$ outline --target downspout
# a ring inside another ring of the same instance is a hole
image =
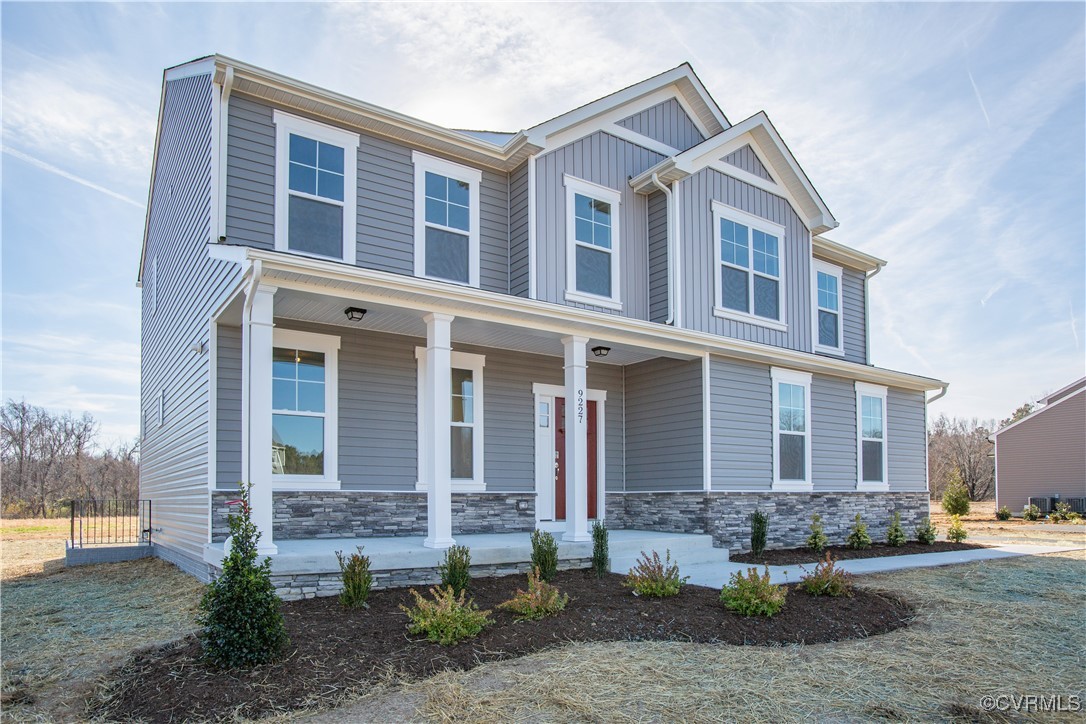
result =
[[[226,234],[226,173],[228,158],[229,102],[234,82],[234,68],[230,66],[226,68],[221,93],[219,115],[219,135],[217,167],[217,175],[218,179],[217,188],[218,197],[217,202],[217,222],[216,237],[213,241],[225,242]]]
[[[865,362],[868,366],[872,365],[870,351],[871,344],[870,340],[869,281],[883,270],[884,266],[880,265],[873,270],[865,274],[864,285],[864,302],[865,344]],[[945,388],[942,393],[945,394]]]
[[[947,394],[949,383],[945,383],[947,384],[943,384],[941,390],[936,395],[931,398],[926,400],[926,404],[929,404],[943,397]]]
[[[658,173],[652,173],[651,180],[654,186],[665,194],[667,209],[667,286],[668,316],[665,325],[675,326],[675,295],[677,284],[675,278],[678,260],[674,242],[676,235],[676,230],[674,221],[675,209],[672,191],[658,179]]]

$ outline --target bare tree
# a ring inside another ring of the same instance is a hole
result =
[[[941,495],[953,473],[957,472],[973,501],[991,498],[994,493],[994,460],[991,456],[993,446],[987,439],[994,426],[994,422],[960,418],[950,418],[942,415],[935,420],[929,433],[929,475],[932,496]]]

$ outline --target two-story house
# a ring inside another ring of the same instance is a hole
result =
[[[720,548],[746,548],[752,510],[770,512],[772,545],[801,545],[812,513],[821,513],[831,538],[842,539],[857,511],[879,532],[896,509],[909,526],[927,514],[926,394],[947,387],[940,381],[869,365],[868,284],[886,262],[823,237],[838,223],[764,112],[732,125],[686,63],[516,134],[447,129],[221,56],[169,68],[164,77],[142,259],[142,496],[153,500],[156,553],[205,578],[221,559],[227,506],[240,481],[251,481],[253,516],[270,555],[286,540],[419,536],[419,547],[449,547],[459,534],[554,530],[565,541],[586,541],[593,519],[613,528],[709,533]]]

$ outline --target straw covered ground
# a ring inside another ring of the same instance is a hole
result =
[[[1018,516],[1006,521],[998,521],[995,516],[995,504],[991,501],[972,502],[970,512],[961,519],[972,541],[982,541],[987,544],[1006,544],[1010,543],[1086,545],[1086,525],[1083,521],[1055,523],[1047,521],[1027,521]],[[940,501],[931,501],[931,520],[938,527],[940,538],[944,537],[951,523],[949,515],[944,513]]]

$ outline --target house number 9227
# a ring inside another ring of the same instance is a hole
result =
[[[584,390],[580,389],[577,392],[577,414],[579,424],[584,422],[585,405],[584,400]]]

